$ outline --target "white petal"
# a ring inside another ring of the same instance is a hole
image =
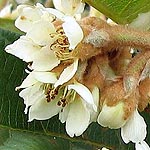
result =
[[[69,0],[65,1],[67,0],[62,0],[62,6],[64,9],[64,13],[68,15],[72,15],[73,17],[73,15],[82,13],[84,9],[85,4],[80,2],[82,1],[80,0],[75,0],[77,1],[71,0]]]
[[[45,120],[50,118],[58,114],[62,108],[58,106],[57,105],[58,100],[56,99],[52,100],[51,102],[47,102],[46,99],[47,98],[42,98],[44,99],[39,99],[35,104],[30,107],[29,112],[29,122],[35,119],[38,120]]]
[[[70,16],[64,18],[65,21],[62,25],[65,33],[68,38],[70,46],[69,45],[69,49],[73,49],[82,41],[83,37],[83,32],[80,26],[73,17],[68,17]]]
[[[62,0],[53,0],[54,5],[57,10],[58,8],[58,10],[63,12],[65,15],[69,15],[72,14],[71,4],[69,0],[65,0],[65,2]]]
[[[89,112],[84,105],[80,99],[75,100],[71,105],[70,103],[70,109],[67,120],[66,121],[66,130],[70,137],[73,137],[74,135],[79,136],[86,130],[89,124],[90,118],[90,114]]]
[[[38,82],[34,76],[32,71],[24,80],[20,86],[15,88],[17,89],[16,90],[23,88],[26,88],[31,86]]]
[[[60,112],[59,115],[59,119],[62,123],[66,122],[70,108],[70,105],[68,105],[62,109],[64,110]]]
[[[62,11],[61,8],[62,10],[61,0],[53,0],[54,7],[58,10]]]
[[[69,81],[75,74],[77,70],[78,66],[78,59],[76,59],[73,64],[72,64],[66,68],[64,70],[61,74],[58,80],[55,84],[54,87],[56,87],[65,83]]]
[[[23,90],[19,93],[19,96],[23,98],[24,100],[24,104],[26,105],[25,112],[26,113],[27,113],[28,107],[34,104],[36,101],[44,96],[43,89],[42,91],[41,86],[42,84],[38,82],[36,84]]]
[[[53,51],[50,50],[48,46],[47,47],[43,47],[37,54],[36,52],[36,56],[35,54],[33,60],[32,69],[34,69],[36,71],[49,71],[53,69],[54,67],[58,66],[58,65],[60,62],[56,56]]]
[[[35,78],[37,80],[43,83],[55,83],[57,80],[56,74],[51,72],[41,72],[33,71],[33,75]]]
[[[145,139],[147,131],[146,130],[146,124],[142,116],[138,113],[137,109],[136,109],[131,117],[128,121],[121,129],[121,135],[124,142],[127,143],[130,141],[134,142],[132,143],[137,143],[143,141]]]
[[[97,119],[99,112],[99,108],[98,110],[99,106],[99,99],[100,101],[99,97],[100,95],[99,88],[95,86],[92,92],[93,100],[94,98],[94,103],[96,106],[98,111],[97,112],[93,111],[94,110],[89,108],[89,109],[91,116],[91,120],[90,118],[91,122],[95,122]]]
[[[73,15],[82,13],[84,9],[85,4],[83,2],[82,4],[80,0],[73,1],[75,0],[53,0],[53,1],[55,8],[61,11],[66,15],[70,15],[73,16]]]
[[[98,107],[99,105],[99,101],[100,95],[99,88],[96,86],[95,86],[92,92],[93,97],[95,105]]]
[[[143,141],[139,143],[136,143],[135,148],[136,146],[136,150],[150,150],[150,148],[148,144],[144,141]]]
[[[110,107],[105,104],[104,105],[102,108],[102,109],[99,115],[97,120],[99,124],[103,126],[104,127],[108,127],[112,129],[117,129],[123,126],[126,122],[126,120],[124,120],[124,104],[120,102],[120,103],[115,106],[112,106]]]
[[[20,14],[20,15],[15,22],[15,26],[21,30],[21,31],[28,32],[30,29],[33,23],[41,18],[42,12],[38,9],[23,5],[20,5],[17,9]]]
[[[85,5],[85,3],[83,3],[79,0],[80,2],[75,10],[74,14],[79,14],[83,13]]]
[[[83,100],[92,105],[93,108],[96,112],[97,110],[97,108],[95,104],[94,105],[94,100],[92,95],[89,89],[85,86],[79,83],[74,84],[68,85],[68,90],[74,89],[72,90],[74,90],[81,96]]]
[[[14,44],[9,45],[5,48],[6,52],[7,52],[16,56],[20,58],[21,59],[23,59],[23,61],[29,62],[33,61],[33,58],[34,54],[35,54],[40,51],[41,47],[40,47],[34,43],[29,39],[25,36],[21,36],[18,40],[13,43]]]
[[[46,11],[43,11],[43,15],[41,16],[41,20],[44,20],[48,22],[53,22],[55,18],[56,17],[52,15]]]
[[[20,86],[15,88],[17,89],[16,90],[23,88],[26,88],[31,86],[37,83],[37,82],[48,83],[55,83],[57,80],[55,73],[49,72],[42,72],[32,71],[24,80]]]
[[[46,8],[45,10],[51,14],[55,16],[57,16],[55,17],[61,20],[64,21],[64,19],[65,15],[59,11],[55,9],[51,8]]]
[[[41,20],[34,22],[30,28],[30,30],[28,31],[26,35],[27,37],[32,39],[36,44],[43,46],[53,43],[56,40],[49,35],[56,32],[54,25],[52,23],[41,19]]]

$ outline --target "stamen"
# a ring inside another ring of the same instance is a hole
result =
[[[54,51],[54,52],[58,58],[60,60],[64,60],[73,59],[69,56],[71,56],[70,54],[69,47],[69,43],[68,39],[65,34],[62,28],[59,28],[59,30],[58,28],[56,32],[58,33],[54,33],[50,35],[53,39],[54,36],[56,39],[56,40],[50,47],[51,50]]]
[[[66,106],[68,102],[67,102],[66,98],[61,98],[60,101],[58,101],[57,105],[60,106],[65,107]]]
[[[61,101],[58,101],[57,105],[60,106],[62,105]]]
[[[50,96],[47,95],[46,98],[47,102],[49,103],[51,100]]]
[[[47,84],[43,86],[45,87],[43,88],[45,92],[47,102],[50,102],[55,99],[58,94],[59,87],[53,89],[53,87],[51,85]]]
[[[61,102],[64,102],[62,103],[66,102],[66,99],[62,98],[64,99],[61,99]]]
[[[64,103],[63,102],[62,107],[65,107],[66,105],[66,103]]]
[[[73,56],[69,53],[62,53],[60,50],[59,52],[55,52],[56,56],[61,60],[65,60],[72,59],[75,57],[71,57]]]
[[[74,101],[76,94],[77,93],[73,90],[68,90],[68,88],[66,85],[63,90],[63,95],[57,103],[58,106],[62,107],[66,107],[66,105],[68,105],[70,103]]]

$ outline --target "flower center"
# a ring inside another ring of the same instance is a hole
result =
[[[65,107],[65,106],[73,101],[74,101],[76,94],[77,93],[73,90],[69,90],[69,92],[67,87],[65,87],[63,97],[61,98],[60,99],[57,104],[58,106]]]
[[[52,84],[45,84],[44,87],[45,94],[46,100],[48,103],[52,101],[53,99],[54,101],[56,97],[56,95],[57,97],[60,92],[62,93],[62,97],[58,96],[60,97],[60,99],[57,103],[58,106],[63,107],[64,107],[68,104],[74,101],[76,94],[77,93],[73,90],[68,90],[68,87],[67,86],[63,87],[60,86],[56,88],[54,88]]]
[[[57,29],[56,33],[52,34],[51,33],[51,37],[56,37],[56,40],[50,47],[51,50],[54,51],[54,52],[59,59],[61,60],[65,60],[70,59],[69,56],[69,43],[68,39],[65,34],[62,28],[58,28],[60,29]]]
[[[47,102],[50,102],[55,99],[58,94],[58,92],[59,88],[57,87],[58,88],[53,88],[53,85],[47,84],[44,86],[44,89],[46,97]]]

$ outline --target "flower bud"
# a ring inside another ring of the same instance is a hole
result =
[[[101,107],[101,111],[98,117],[97,122],[104,127],[108,127],[112,129],[116,129],[121,127],[125,125],[125,124],[133,113],[133,112],[135,109],[137,102],[135,95],[133,95],[126,97],[125,90],[124,92],[123,83],[121,79],[118,83],[117,81],[107,88],[105,88],[101,95],[102,95],[100,101]]]
[[[112,129],[116,129],[121,127],[125,124],[127,120],[124,119],[124,113],[125,115],[124,108],[124,104],[123,102],[119,102],[117,105],[113,106],[108,106],[105,104],[104,104],[100,113],[97,120],[99,124],[103,126],[104,127],[108,127]]]

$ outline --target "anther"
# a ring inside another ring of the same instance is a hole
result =
[[[51,96],[50,97],[51,100],[55,99],[55,96],[53,95]]]
[[[62,105],[62,107],[65,107],[66,105],[65,101]]]
[[[62,103],[66,102],[66,100],[64,97],[62,100],[61,98],[61,102],[64,102]]]
[[[50,97],[47,97],[47,101],[48,103],[52,100],[51,99]]]
[[[61,104],[61,101],[58,101],[57,105],[60,106],[61,106],[62,102]]]

